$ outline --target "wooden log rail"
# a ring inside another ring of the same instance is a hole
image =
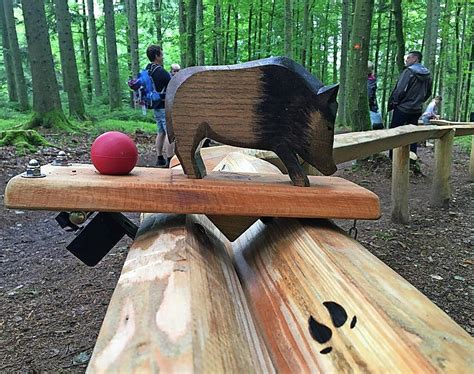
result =
[[[326,220],[279,218],[256,223],[234,243],[230,243],[204,215],[150,215],[143,220],[137,237],[130,251],[108,309],[87,372],[92,373],[125,372],[197,372],[201,373],[242,372],[397,372],[470,372],[474,366],[473,339],[441,310],[405,280],[385,265],[361,245]],[[240,164],[230,159],[234,153],[220,162],[231,172]]]
[[[435,164],[431,200],[431,204],[435,206],[446,206],[449,202],[449,181],[452,159],[453,137],[458,136],[474,135],[474,123],[467,122],[457,123],[447,126],[451,122],[445,121],[435,121],[440,125],[419,126],[409,125],[391,129],[348,133],[335,135],[334,144],[334,158],[337,164],[370,156],[379,152],[400,148],[393,159],[392,178],[392,210],[391,217],[394,222],[407,224],[409,219],[408,203],[409,189],[409,151],[400,150],[412,143],[424,141],[430,139],[435,139]],[[226,146],[202,149],[202,151],[210,164],[214,166],[218,164],[226,154],[232,151],[237,151],[266,160],[278,167],[281,171],[286,172],[285,167],[274,153],[269,151],[242,149]],[[474,181],[474,136],[471,150],[469,172],[469,180]],[[318,173],[313,167],[307,167],[309,174]]]

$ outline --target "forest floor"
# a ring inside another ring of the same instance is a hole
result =
[[[52,161],[57,152],[55,148],[40,148],[37,153],[26,156],[17,156],[13,148],[3,147],[0,151],[0,186],[2,193],[0,210],[0,372],[30,373],[41,372],[84,372],[88,362],[111,296],[121,271],[131,240],[125,237],[96,267],[87,267],[64,248],[75,235],[61,229],[55,221],[56,212],[6,210],[3,205],[3,192],[9,179],[23,171],[29,159],[35,158],[43,164]],[[435,303],[470,334],[474,333],[473,293],[474,289],[473,276],[474,257],[473,192],[474,184],[467,181],[469,160],[467,153],[455,148],[452,172],[452,198],[448,209],[433,209],[429,204],[434,151],[429,147],[419,147],[422,175],[410,175],[410,225],[397,225],[390,221],[391,164],[386,157],[376,157],[353,166],[351,162],[341,165],[337,174],[373,191],[380,197],[383,215],[378,221],[358,221],[358,240],[375,255],[406,279]],[[74,162],[89,162],[89,148],[92,139],[84,136],[72,136],[66,141],[55,134],[46,137],[52,142],[59,145],[69,154]],[[153,136],[139,135],[136,139],[141,156],[139,165],[153,164]],[[339,225],[348,230],[353,222],[337,221]],[[128,216],[138,224],[138,214]]]

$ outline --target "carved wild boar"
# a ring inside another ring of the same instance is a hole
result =
[[[239,147],[269,150],[275,152],[287,168],[290,178],[295,186],[309,186],[309,181],[298,161],[298,155],[326,175],[334,173],[336,168],[333,157],[334,122],[337,109],[336,97],[339,86],[325,86],[300,65],[287,58],[278,57],[254,61],[242,64],[226,66],[193,67],[182,70],[169,83],[166,95],[166,109],[167,129],[169,140],[176,142],[176,153],[186,175],[193,178],[203,178],[206,172],[199,150],[204,139],[209,138],[222,143]]]

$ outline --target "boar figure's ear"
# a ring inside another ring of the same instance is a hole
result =
[[[330,120],[333,122],[335,121],[338,105],[336,99],[339,87],[339,84],[333,84],[335,85],[325,86],[321,87],[317,93],[318,103],[320,110],[327,114]]]

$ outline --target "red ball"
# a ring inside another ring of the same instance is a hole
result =
[[[138,158],[138,151],[134,142],[125,134],[115,131],[110,131],[98,136],[93,143],[91,147],[91,158],[92,162],[96,168],[101,174],[114,175],[124,175],[129,173],[136,165]]]

